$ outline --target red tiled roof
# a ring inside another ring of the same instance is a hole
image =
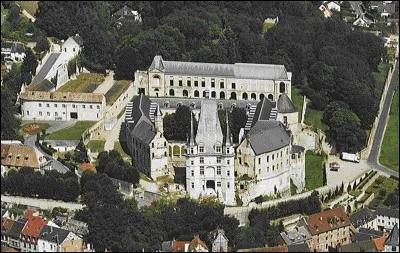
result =
[[[185,252],[185,246],[186,244],[190,244],[190,241],[176,241],[174,240],[172,244],[173,252]]]
[[[4,218],[2,221],[1,231],[3,232],[7,232],[10,228],[11,230],[12,225],[14,224],[14,220],[8,219],[9,218]]]
[[[33,216],[34,211],[29,209],[24,212],[24,218],[28,220],[27,223],[21,233],[21,235],[29,236],[31,237],[38,238],[42,229],[47,223],[49,222],[44,220],[39,216]]]
[[[82,169],[84,171],[89,170],[95,172],[96,172],[96,169],[92,164],[88,163],[83,163],[80,165],[80,169]]]
[[[387,236],[384,236],[379,238],[373,239],[373,240],[375,244],[378,251],[383,251],[385,247],[385,243]]]
[[[31,147],[19,145],[5,144],[1,144],[1,164],[4,165],[9,166],[22,167],[27,166],[25,167],[39,168],[39,160],[37,156],[36,151],[34,147]]]
[[[334,209],[325,210],[319,213],[314,214],[308,217],[307,221],[309,230],[312,235],[316,235],[322,233],[333,230],[338,229],[342,227],[350,226],[351,222],[346,212],[341,208],[336,208]]]

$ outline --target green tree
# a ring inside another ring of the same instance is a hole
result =
[[[11,100],[13,96],[10,89],[6,86],[2,86],[1,89],[1,140],[21,140],[23,139],[19,131],[21,123],[20,119],[16,117],[18,113],[17,107],[14,102],[16,102]]]
[[[45,52],[49,50],[50,48],[50,44],[48,40],[45,36],[40,36],[37,41],[37,43],[35,47],[35,51],[38,52]]]

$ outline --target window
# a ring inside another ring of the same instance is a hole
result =
[[[239,157],[239,164],[243,164],[241,162],[241,157]]]
[[[152,143],[152,148],[154,148],[154,143]]]
[[[269,167],[267,165],[267,172],[269,172]]]
[[[228,168],[227,173],[228,178],[230,175],[230,170]]]
[[[174,85],[174,81],[172,80],[170,80],[170,86],[173,86]]]
[[[201,82],[202,82],[202,87],[205,87],[205,79],[203,78]]]
[[[55,117],[58,117],[58,112],[55,112]]]
[[[224,87],[224,82],[222,80],[220,83],[220,88],[223,89]]]
[[[228,166],[229,164],[230,166],[230,160],[228,159],[226,161]]]
[[[277,155],[276,157],[278,160],[279,156],[279,152],[277,152]]]
[[[272,167],[272,168],[274,172],[275,167],[274,164]]]
[[[47,112],[47,116],[50,116],[50,112]]]
[[[40,110],[39,115],[40,116],[42,116],[42,112]]]
[[[216,151],[217,153],[221,153],[221,146],[216,146]]]
[[[72,104],[72,108],[75,108],[75,104]]]
[[[194,186],[194,182],[191,183],[191,187],[193,190]]]
[[[97,105],[97,109],[100,109],[100,107],[101,106]]]
[[[298,158],[301,158],[301,153],[299,153],[298,156]]]
[[[204,157],[200,157],[200,164],[204,164]]]
[[[221,187],[221,182],[219,180],[217,183],[217,187]]]
[[[82,105],[82,108],[85,109],[85,105]]]
[[[43,104],[39,103],[39,107],[42,107],[42,105]]]
[[[226,153],[229,154],[230,150],[229,148],[230,147],[226,148]]]
[[[191,80],[187,80],[187,86],[191,86]]]
[[[215,79],[211,79],[211,87],[214,88],[215,88]]]
[[[261,158],[258,159],[258,164],[261,164]]]
[[[227,182],[227,188],[230,188],[230,182]]]
[[[194,165],[194,161],[192,159],[191,161],[191,165]]]
[[[199,152],[202,153],[204,153],[204,146],[200,146],[199,148]]]
[[[217,163],[221,163],[221,157],[217,157]]]
[[[57,108],[57,104],[54,104],[54,107]]]
[[[198,81],[196,79],[194,82],[194,86],[197,87],[198,87]]]
[[[90,105],[90,109],[93,109],[93,107],[94,106]]]
[[[269,162],[269,155],[267,155],[267,162]]]
[[[47,103],[46,105],[49,109],[50,106],[51,105]]]
[[[190,153],[193,154],[194,153],[194,149],[192,148],[190,148]]]
[[[154,153],[152,153],[152,158],[154,158]]]
[[[221,175],[221,166],[217,166],[217,175]]]
[[[191,176],[194,177],[194,170],[191,170]]]
[[[62,107],[65,108],[66,108],[66,104],[62,104]]]
[[[166,147],[166,142],[164,142],[164,147]]]
[[[204,166],[200,166],[200,175],[204,175]]]
[[[272,160],[274,160],[274,153],[272,156]]]
[[[296,157],[296,155],[294,154],[292,154],[292,159],[295,159]]]
[[[277,164],[277,170],[279,170],[279,164]]]
[[[281,159],[282,157],[282,150],[280,153]]]
[[[182,79],[179,79],[179,86],[182,86]]]
[[[232,89],[236,89],[236,87],[235,83],[232,83]]]

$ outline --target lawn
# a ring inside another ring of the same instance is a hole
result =
[[[378,89],[379,87],[380,92],[382,92],[384,84],[385,84],[386,78],[387,73],[389,69],[389,64],[384,63],[380,63],[378,66],[378,68],[379,72],[374,72],[372,73],[374,78],[378,84]]]
[[[122,108],[118,115],[117,114],[117,119],[119,119],[123,116],[124,116],[126,108]]]
[[[305,115],[304,123],[308,125],[312,126],[316,129],[320,129],[320,130],[324,131],[328,130],[328,126],[323,123],[322,122],[323,111],[319,111],[317,110],[311,109],[308,107],[307,107]]]
[[[387,196],[390,192],[392,192],[396,191],[397,186],[399,182],[391,178],[387,178],[383,176],[378,177],[383,181],[379,186],[376,182],[376,181],[366,189],[366,193],[374,193],[374,198],[371,202],[369,206],[373,209],[374,209],[379,206],[380,207],[387,207],[384,203],[384,201]],[[384,197],[380,196],[379,197],[379,192],[382,188],[386,190],[386,194]]]
[[[277,24],[269,23],[263,23],[263,34],[264,34],[270,29],[276,25]]]
[[[153,182],[155,181],[151,179],[144,174],[145,173],[139,172],[140,176],[140,179],[148,182]]]
[[[390,111],[389,118],[381,148],[380,152],[379,162],[383,165],[395,171],[399,171],[399,134],[398,136],[399,130],[399,81],[397,84]]]
[[[306,152],[305,161],[305,168],[306,176],[305,174],[306,182],[306,186],[307,190],[312,190],[317,188],[323,186],[323,181],[324,181],[323,177],[324,171],[323,173],[324,167],[324,160],[322,156],[314,154],[311,150]]]
[[[109,89],[105,95],[106,99],[106,103],[107,105],[111,105],[117,100],[120,95],[128,89],[129,85],[132,82],[129,80],[117,80],[119,81],[115,81],[113,86]]]
[[[64,129],[62,129],[53,133],[46,137],[46,139],[51,140],[80,140],[82,135],[84,131],[96,123],[95,121],[77,121],[74,125]]]
[[[34,135],[40,132],[44,129],[48,129],[51,125],[47,123],[41,124],[43,123],[38,123],[32,124],[34,123],[30,123],[22,126],[22,131],[27,134],[32,135]]]
[[[120,141],[115,141],[114,146],[114,148],[112,149],[114,149],[121,153],[121,155],[124,159],[127,158],[131,158],[129,157],[131,156],[126,153],[125,152],[122,147],[120,143]]]
[[[104,146],[106,141],[102,140],[90,140],[88,143],[87,147],[90,148],[91,152],[99,152],[104,151]]]
[[[105,78],[102,74],[92,73],[81,73],[77,76],[77,80],[71,80],[69,81],[56,91],[63,92],[76,92],[87,93],[91,93],[103,82]]]
[[[297,108],[298,110],[298,121],[301,122],[301,118],[303,107],[303,101],[304,101],[303,97],[300,93],[300,89],[297,88],[292,86],[291,91],[291,97],[292,101]]]
[[[24,9],[30,14],[35,17],[36,12],[38,8],[38,1],[16,1],[17,4],[21,6],[20,7]]]

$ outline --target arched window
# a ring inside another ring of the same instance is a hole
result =
[[[196,106],[196,104],[193,100],[190,105],[190,108],[194,109]]]
[[[177,108],[178,107],[182,106],[182,102],[178,102],[177,104]]]
[[[174,96],[174,90],[172,89],[169,90],[169,95],[172,96]]]
[[[220,93],[220,99],[225,99],[225,94],[222,90]]]
[[[242,99],[247,100],[248,98],[248,94],[247,93],[243,93],[242,95]]]
[[[199,97],[199,91],[195,90],[194,93],[194,97]]]
[[[205,98],[207,94],[207,92],[205,91],[203,91],[203,98]]]
[[[263,100],[265,96],[263,95],[265,94],[260,94],[259,96],[260,100]]]
[[[274,95],[270,94],[268,96],[268,100],[269,98],[272,102],[273,100],[273,96]]]
[[[231,105],[231,109],[235,108],[236,107],[236,103],[234,103]]]
[[[188,97],[188,91],[187,90],[183,90],[183,97]]]
[[[231,99],[232,100],[236,100],[237,99],[236,92],[231,92],[230,100]]]
[[[217,104],[219,105],[217,106],[218,110],[221,110],[223,107],[223,103],[221,102]]]
[[[256,100],[256,94],[254,93],[251,94],[251,99],[254,100]]]
[[[279,86],[280,88],[279,89],[280,93],[285,93],[285,83],[283,82],[281,82]]]
[[[159,86],[160,84],[160,77],[158,75],[154,75],[153,78],[153,85],[155,86]]]
[[[164,103],[164,107],[168,108],[169,106],[169,101],[165,101]]]
[[[212,91],[211,96],[212,98],[216,98],[216,92],[214,91]]]

